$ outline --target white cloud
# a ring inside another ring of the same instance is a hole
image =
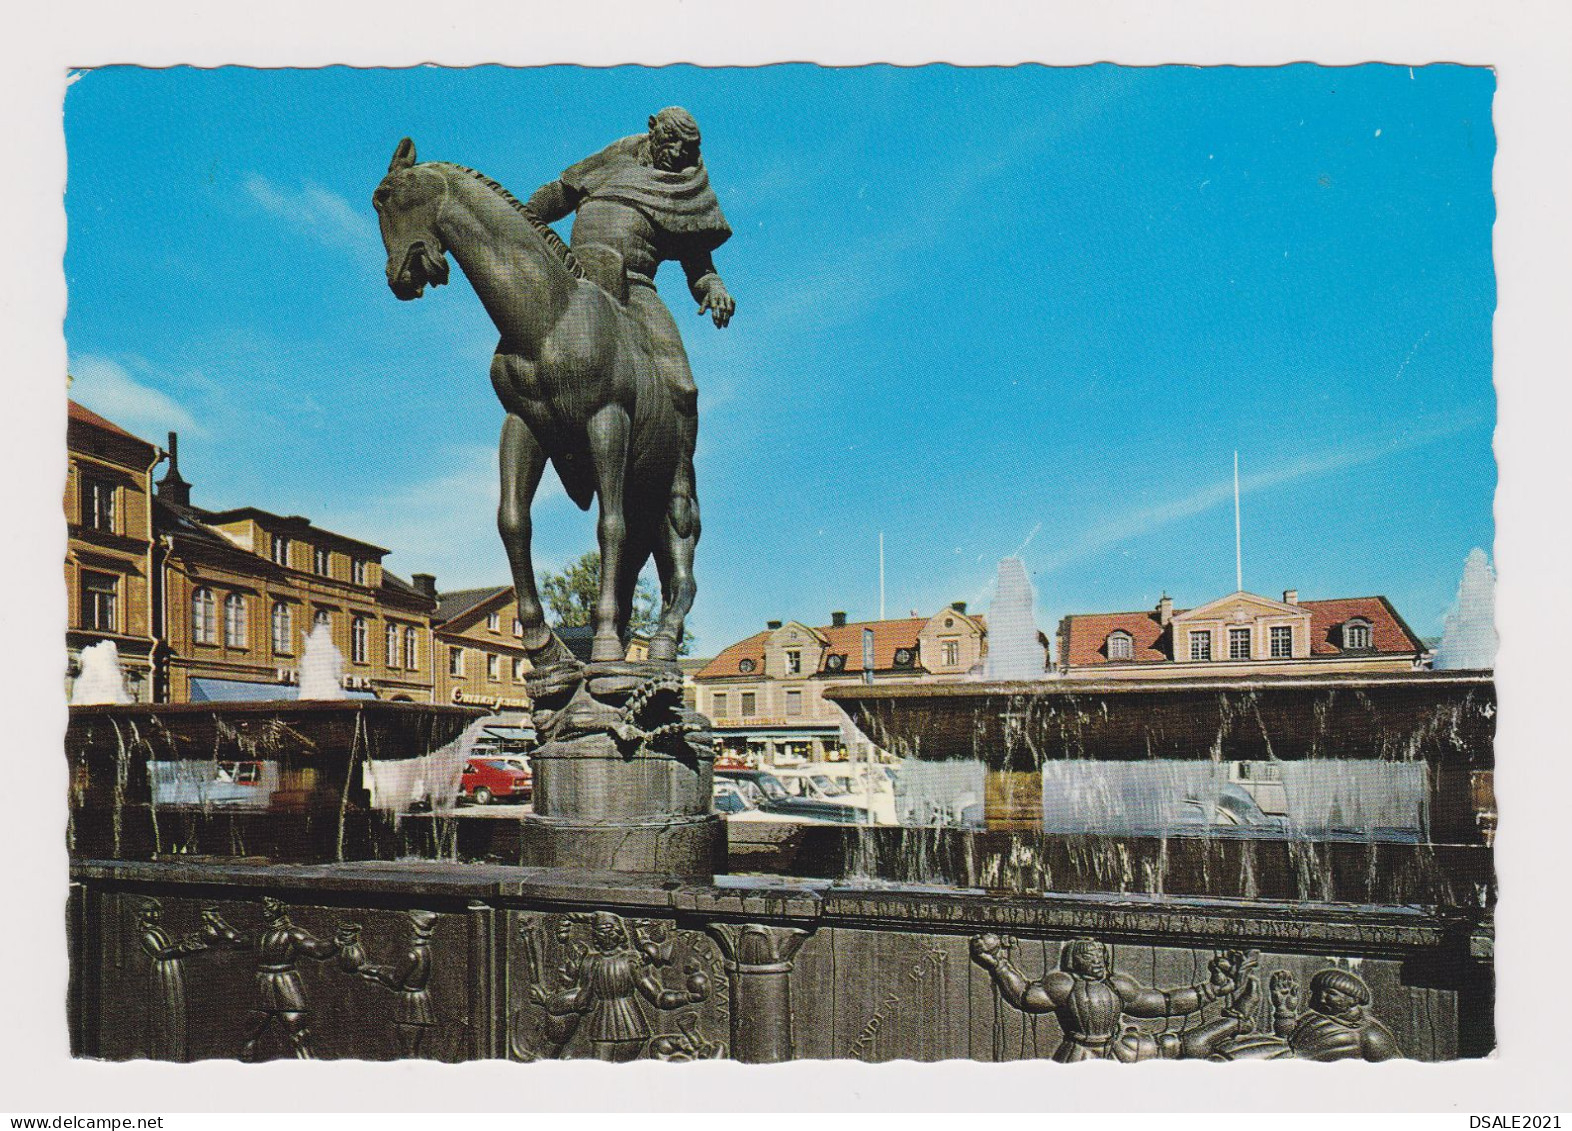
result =
[[[1395,438],[1334,449],[1321,454],[1309,455],[1275,468],[1240,477],[1240,494],[1249,494],[1296,481],[1313,478],[1374,461],[1393,454],[1418,448],[1457,434],[1486,420],[1483,412],[1476,409],[1463,412],[1428,427],[1415,429]],[[1093,527],[1038,564],[1042,571],[1051,572],[1119,543],[1149,534],[1153,530],[1200,514],[1232,501],[1233,485],[1231,477],[1203,487],[1187,495],[1153,506],[1119,514]]]
[[[167,395],[135,380],[121,363],[98,355],[81,355],[71,360],[70,369],[72,379],[69,394],[72,399],[120,426],[153,442],[161,442],[163,433],[173,430],[199,436],[207,434],[187,410]]]
[[[498,496],[498,455],[495,446],[475,444],[455,448],[432,460],[443,469],[436,474],[377,495],[356,494],[349,505],[311,515],[314,524],[383,546],[391,551],[387,567],[407,579],[411,572],[435,573],[443,590],[506,582],[507,560],[495,525]],[[567,498],[553,472],[547,469],[534,502],[538,534],[542,508],[550,508]],[[537,545],[537,570],[549,565]]]
[[[382,256],[380,235],[369,211],[356,208],[341,196],[310,183],[298,190],[282,189],[256,172],[245,177],[244,187],[254,201],[270,214],[282,219],[298,230],[329,246],[346,249],[360,255]]]

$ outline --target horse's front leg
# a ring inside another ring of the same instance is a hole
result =
[[[627,523],[624,511],[624,494],[628,447],[631,425],[628,412],[621,405],[609,404],[598,410],[588,422],[587,435],[600,503],[597,533],[601,557],[599,595],[594,618],[594,635],[591,660],[597,662],[624,659],[625,653],[621,638],[621,627],[628,615],[619,605],[618,584],[627,547]]]
[[[532,530],[530,510],[547,459],[539,442],[521,417],[509,412],[503,423],[499,450],[500,492],[498,527],[509,561],[514,583],[518,615],[522,628],[522,643],[533,664],[538,666],[557,661],[560,647],[555,636],[546,625],[533,571],[531,546]]]

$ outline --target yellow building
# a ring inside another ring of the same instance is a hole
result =
[[[517,616],[516,600],[512,586],[497,586],[448,592],[436,596],[433,631],[438,657],[436,692],[438,702],[484,704],[498,711],[528,709],[530,704],[525,688],[525,677],[532,668],[521,643],[522,625]],[[414,584],[435,594],[435,583],[430,574],[415,574]]]
[[[155,695],[153,672],[156,627],[153,619],[154,579],[151,471],[163,457],[158,448],[72,401],[68,401],[67,441],[68,465],[64,505],[68,537],[64,568],[68,605],[67,638],[67,696],[80,670],[81,649],[105,640],[116,643],[129,692],[137,701],[151,701]]]
[[[844,612],[833,613],[831,625],[812,627],[800,622],[769,621],[765,630],[727,647],[692,676],[699,711],[710,719],[722,748],[772,765],[781,758],[818,760],[868,754],[868,741],[838,706],[823,697],[826,687],[862,683],[917,683],[960,679],[979,667],[986,653],[985,619],[967,613],[962,602],[929,616],[848,624]]]
[[[317,527],[304,517],[279,515],[249,507],[212,512],[190,505],[190,487],[179,475],[176,436],[170,435],[170,470],[159,484],[153,510],[163,558],[162,635],[168,650],[162,697],[175,702],[215,699],[267,699],[294,696],[305,639],[316,624],[326,624],[344,661],[344,686],[354,696],[428,702],[433,699],[435,668],[430,622],[435,599],[383,569],[384,548]]]

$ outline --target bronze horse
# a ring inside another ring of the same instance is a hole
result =
[[[501,432],[499,530],[510,561],[525,646],[537,667],[570,658],[545,622],[532,566],[530,508],[547,461],[552,462],[569,497],[584,511],[599,496],[598,538],[602,572],[594,614],[592,663],[624,658],[637,576],[653,554],[664,603],[650,646],[650,660],[674,663],[695,593],[692,565],[700,528],[690,446],[685,444],[670,392],[653,366],[645,333],[615,295],[592,280],[559,238],[502,187],[474,170],[444,162],[417,163],[414,143],[404,138],[373,198],[386,251],[388,285],[400,300],[411,300],[448,279],[447,253],[459,263],[501,335],[489,370],[493,386],[507,414]]]

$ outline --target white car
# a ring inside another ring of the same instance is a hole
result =
[[[762,811],[758,805],[762,798],[757,787],[750,781],[716,778],[713,784],[713,810],[730,821],[800,824],[823,824],[830,823],[813,817]]]
[[[849,808],[867,809],[871,812],[874,824],[897,824],[893,789],[887,776],[878,769],[846,763],[815,763],[799,767],[777,767],[774,773],[793,796]]]

